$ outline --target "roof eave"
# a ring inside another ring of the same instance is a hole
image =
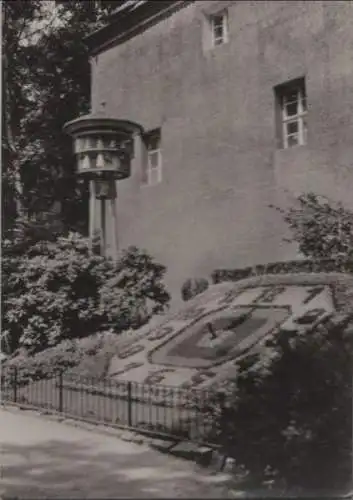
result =
[[[117,11],[111,16],[111,22],[107,25],[93,32],[84,39],[92,57],[116,44],[121,43],[127,39],[132,37],[137,33],[164,16],[169,15],[175,10],[194,2],[194,0],[163,0],[156,2],[148,1],[132,9]]]

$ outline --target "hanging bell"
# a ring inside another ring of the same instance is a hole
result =
[[[90,167],[90,163],[88,155],[84,155],[81,163],[81,168],[84,169],[89,169]]]
[[[103,168],[105,164],[103,155],[102,153],[98,153],[96,163],[96,167],[99,168]]]
[[[104,160],[106,165],[110,167],[113,165],[113,161],[114,155],[110,152],[106,152],[104,155]]]

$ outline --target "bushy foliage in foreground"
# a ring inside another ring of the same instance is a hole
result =
[[[353,314],[334,317],[311,332],[298,330],[294,332],[282,331],[267,339],[257,352],[244,358],[239,364],[239,372],[236,382],[227,383],[224,400],[212,401],[203,410],[212,424],[212,438],[218,442],[229,456],[236,458],[237,463],[248,469],[252,476],[264,479],[270,477],[279,479],[288,487],[315,488],[343,487],[351,481],[352,405],[352,354]]]
[[[147,322],[154,314],[162,312],[167,306],[170,298],[163,283],[165,267],[157,263],[145,252],[132,247],[121,253],[117,262],[89,252],[87,240],[76,233],[72,233],[65,237],[61,236],[51,241],[47,239],[36,239],[26,247],[13,240],[4,240],[3,245],[2,282],[2,350],[10,354],[20,348],[25,348],[29,354],[54,346],[65,339],[88,337],[93,334],[109,330],[118,333],[129,328],[137,328]]]

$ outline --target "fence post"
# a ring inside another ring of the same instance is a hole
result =
[[[13,373],[13,402],[16,403],[17,401],[17,393],[18,379],[18,375],[17,368],[15,365]]]
[[[223,414],[225,407],[225,393],[223,392],[219,392],[218,394],[218,398],[220,409],[223,416]]]
[[[129,381],[127,383],[127,394],[128,412],[128,426],[131,427],[132,427],[132,383],[133,382]]]
[[[58,409],[59,413],[62,413],[63,411],[63,371],[61,370],[59,371],[58,380],[59,398]]]
[[[225,409],[225,402],[226,398],[224,392],[219,392],[218,395],[218,402],[220,413],[219,425],[221,432],[221,436],[223,437],[226,432],[227,423],[227,415]]]
[[[220,468],[219,466],[220,471],[223,471],[227,461],[227,451],[225,448],[224,436],[227,435],[227,415],[225,409],[225,393],[219,391],[218,396],[219,406],[221,415],[220,416],[220,423],[221,439],[220,443],[221,447],[220,449],[221,457]]]

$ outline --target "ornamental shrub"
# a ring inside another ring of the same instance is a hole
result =
[[[289,227],[292,236],[287,241],[296,243],[299,247],[300,252],[305,256],[315,260],[328,258],[342,262],[353,261],[353,211],[339,203],[333,201],[324,196],[309,192],[298,196],[293,206],[288,211],[279,207],[274,207],[281,215]]]
[[[25,349],[21,349],[12,357],[6,361],[2,375],[4,378],[10,381],[13,375],[13,369],[17,369],[17,383],[21,385],[34,380],[39,380],[45,378],[53,378],[60,372],[64,373],[66,377],[74,377],[77,382],[82,378],[90,378],[96,380],[102,379],[106,376],[108,369],[110,360],[116,351],[117,336],[111,331],[89,337],[83,339],[65,340],[53,347],[48,348],[29,357]]]
[[[353,273],[353,211],[344,206],[325,197],[310,192],[299,195],[291,208],[285,209],[271,205],[273,209],[280,213],[289,228],[291,237],[283,240],[288,243],[295,243],[306,260],[279,262],[273,262],[245,268],[231,269],[216,269],[212,274],[212,283],[219,283],[223,281],[235,281],[260,274],[303,272],[340,272]]]
[[[3,240],[2,281],[2,351],[11,354],[20,348],[24,348],[31,354],[53,346],[66,339],[81,338],[109,330],[117,334],[129,328],[137,328],[147,322],[154,314],[162,312],[167,308],[170,297],[163,283],[165,267],[157,263],[146,252],[133,247],[122,252],[117,261],[90,253],[87,239],[76,233],[71,233],[66,236],[61,236],[51,239],[37,238],[24,246],[13,240],[7,239]]]
[[[209,285],[208,280],[204,278],[193,278],[195,279],[188,278],[190,279],[186,280],[181,289],[181,295],[183,300],[186,301],[190,300],[207,289]]]

